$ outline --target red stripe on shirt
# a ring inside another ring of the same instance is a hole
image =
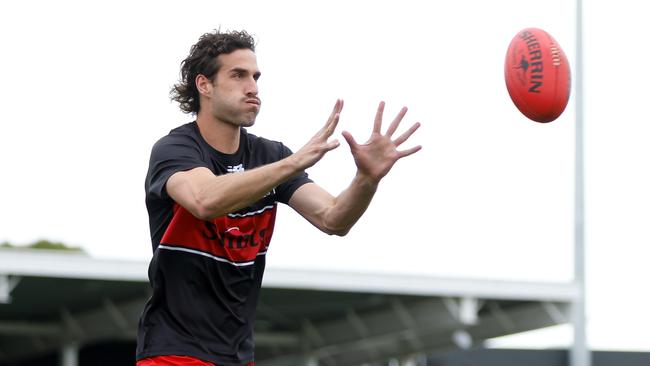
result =
[[[161,240],[161,244],[189,248],[214,255],[235,262],[244,262],[254,260],[259,252],[267,249],[273,234],[277,205],[257,213],[243,217],[235,217],[223,216],[207,221],[198,219],[180,205],[174,204],[173,216]]]

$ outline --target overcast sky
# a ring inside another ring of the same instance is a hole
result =
[[[149,260],[151,249],[144,199],[144,181],[151,145],[171,129],[193,119],[168,100],[169,89],[178,79],[179,65],[200,35],[216,28],[249,30],[258,40],[258,64],[263,74],[259,84],[263,107],[252,133],[283,142],[296,151],[322,126],[337,97],[346,100],[337,135],[343,144],[308,172],[317,183],[337,195],[353,177],[355,166],[339,131],[350,130],[359,142],[368,138],[377,104],[384,99],[388,120],[403,106],[409,107],[403,128],[419,120],[423,126],[404,147],[422,143],[424,150],[399,162],[383,182],[368,212],[346,238],[333,238],[320,233],[288,208],[282,206],[268,258],[268,266],[422,273],[443,276],[565,282],[573,279],[574,97],[560,119],[545,125],[524,118],[509,100],[503,79],[503,64],[508,43],[520,29],[533,26],[547,30],[561,44],[571,63],[575,61],[575,3],[566,0],[528,1],[452,1],[300,2],[278,1],[90,2],[65,0],[5,2],[0,5],[0,159],[3,177],[0,189],[0,240],[24,245],[42,238],[82,247],[95,257]],[[589,341],[596,348],[650,350],[647,282],[650,209],[648,161],[650,130],[646,113],[650,75],[641,69],[650,52],[644,45],[648,10],[643,0],[585,3],[585,139]]]

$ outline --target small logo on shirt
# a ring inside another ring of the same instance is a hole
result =
[[[241,172],[245,171],[245,170],[242,163],[234,166],[227,166],[227,172],[232,173],[237,172]]]

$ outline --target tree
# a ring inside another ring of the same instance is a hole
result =
[[[0,247],[5,248],[26,248],[39,249],[58,250],[73,251],[80,252],[84,252],[83,248],[78,247],[68,246],[60,242],[52,242],[47,240],[41,239],[27,245],[15,245],[10,243],[6,241],[1,244],[0,243]]]

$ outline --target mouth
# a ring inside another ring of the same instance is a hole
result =
[[[255,105],[259,107],[261,104],[261,100],[256,98],[250,98],[252,99],[248,99],[245,101],[248,105],[249,104]]]

